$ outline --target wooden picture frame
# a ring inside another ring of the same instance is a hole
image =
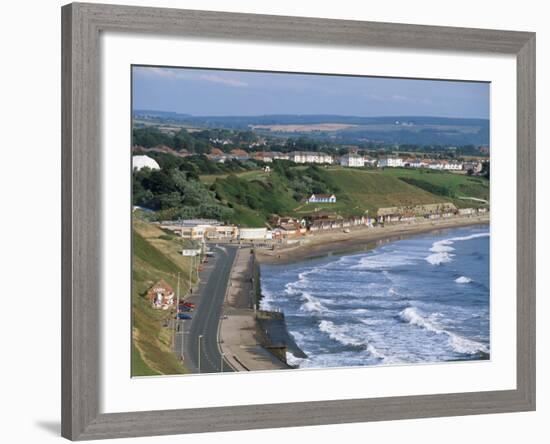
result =
[[[535,410],[535,33],[307,18],[74,3],[62,7],[62,356],[62,436],[75,440],[283,427]],[[120,413],[99,413],[100,261],[100,114],[99,97],[100,59],[99,34],[105,31],[145,33],[318,44],[345,47],[376,46],[380,47],[509,54],[517,58],[517,388],[513,390],[276,404]]]

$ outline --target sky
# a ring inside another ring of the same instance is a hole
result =
[[[389,78],[235,71],[181,68],[148,67],[134,66],[133,71],[133,109],[177,112],[199,116],[240,116],[282,114],[329,114],[353,116],[422,116],[472,118],[489,118],[489,104],[490,84],[482,82],[469,82]]]

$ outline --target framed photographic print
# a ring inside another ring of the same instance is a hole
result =
[[[72,3],[62,9],[63,37],[63,389],[62,434],[69,439],[91,439],[533,410],[535,406],[535,37],[533,33]]]

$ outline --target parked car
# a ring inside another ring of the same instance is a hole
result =
[[[192,311],[192,308],[184,305],[180,305],[179,307],[179,311],[182,312],[188,312]]]
[[[185,313],[178,313],[177,315],[177,319],[184,320],[192,319],[192,316]]]
[[[196,303],[195,305],[194,303],[185,301],[180,305],[183,305],[191,308],[195,308],[196,307]]]

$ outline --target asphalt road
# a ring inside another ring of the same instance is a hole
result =
[[[220,372],[222,363],[221,356],[218,345],[218,328],[224,300],[232,266],[235,258],[237,246],[223,246],[211,248],[215,255],[213,267],[206,270],[202,278],[205,286],[199,287],[199,296],[196,309],[192,314],[193,318],[189,321],[179,321],[179,329],[184,331],[185,335],[177,334],[176,339],[176,347],[180,348],[182,339],[186,367],[194,373],[199,372],[199,347],[200,349],[200,373],[207,373]],[[234,371],[224,361],[223,366],[224,373]]]

